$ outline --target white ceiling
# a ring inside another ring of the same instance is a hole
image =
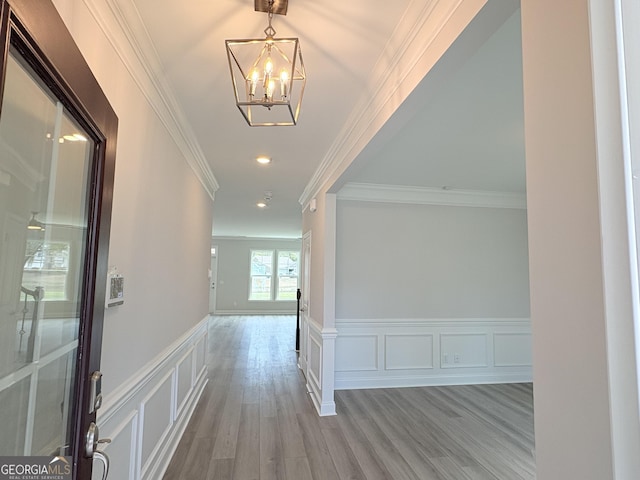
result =
[[[525,183],[522,64],[520,18],[518,10],[461,67],[435,95],[431,95],[425,105],[412,117],[402,119],[406,123],[374,152],[364,151],[357,162],[364,165],[347,179],[354,182],[483,191],[525,193]],[[427,85],[420,85],[405,103],[418,100]]]
[[[214,201],[214,234],[222,236],[301,237],[301,206],[298,199],[363,95],[367,94],[369,76],[411,0],[387,2],[364,0],[290,1],[287,16],[274,15],[273,25],[278,37],[299,36],[308,79],[298,125],[293,127],[249,127],[235,106],[224,43],[229,38],[263,38],[268,16],[254,11],[252,0],[192,0],[188,2],[159,2],[155,0],[117,0],[121,3],[130,2],[124,10],[132,24],[141,20],[157,55],[160,74],[175,98],[185,120],[184,128],[192,131],[220,186]],[[524,188],[524,152],[522,134],[522,91],[519,16],[511,18],[459,71],[457,75],[401,129],[370,151],[364,151],[358,163],[361,167],[346,174],[349,181],[418,186],[449,186],[466,189],[521,192]],[[255,206],[267,190],[274,193],[269,208],[262,211]],[[254,158],[261,153],[274,158],[269,167],[258,166]]]

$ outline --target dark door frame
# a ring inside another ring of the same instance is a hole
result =
[[[3,94],[7,58],[10,46],[17,48],[51,90],[56,94],[70,112],[92,135],[96,145],[89,196],[89,209],[85,275],[83,279],[83,301],[81,307],[81,318],[87,319],[80,324],[76,382],[73,396],[75,405],[70,427],[72,431],[71,452],[74,461],[73,479],[91,479],[92,459],[84,457],[85,437],[91,422],[96,422],[96,413],[89,414],[89,393],[91,372],[100,371],[100,360],[108,263],[108,253],[110,232],[118,119],[51,0],[0,0],[0,39],[3,55],[0,67],[0,94]]]

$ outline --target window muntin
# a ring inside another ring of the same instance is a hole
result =
[[[249,301],[295,301],[298,285],[299,263],[300,252],[295,250],[274,250],[257,249],[251,250],[249,296]]]
[[[249,300],[268,301],[272,299],[272,279],[274,252],[273,250],[251,250],[250,273],[250,285]]]
[[[276,300],[284,300],[288,301],[295,300],[298,286],[299,259],[300,255],[299,251],[283,251],[278,251],[277,262],[277,283]]]
[[[67,290],[69,268],[70,246],[69,242],[45,242],[28,239],[22,284],[23,287],[33,290],[37,287],[43,287],[45,292],[44,301],[60,301],[69,300]]]

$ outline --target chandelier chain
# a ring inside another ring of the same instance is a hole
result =
[[[268,26],[269,27],[265,28],[264,32],[267,38],[272,38],[275,36],[276,32],[275,30],[272,26],[273,10],[274,0],[270,0],[269,2],[268,19]]]

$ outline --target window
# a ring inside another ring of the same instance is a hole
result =
[[[250,281],[250,291],[249,300],[271,300],[272,294],[272,286],[273,250],[251,250]]]
[[[277,284],[278,282],[276,300],[295,300],[298,286],[299,252],[297,251],[278,251]]]
[[[284,250],[280,251],[270,250],[251,250],[250,273],[250,285],[249,300],[260,301],[295,301],[298,284],[299,258],[299,251]]]
[[[70,244],[65,242],[42,242],[34,240],[27,240],[27,247],[23,277],[23,286],[29,289],[34,289],[38,286],[43,287],[45,292],[44,301],[54,301],[67,300],[67,281],[69,269]]]

